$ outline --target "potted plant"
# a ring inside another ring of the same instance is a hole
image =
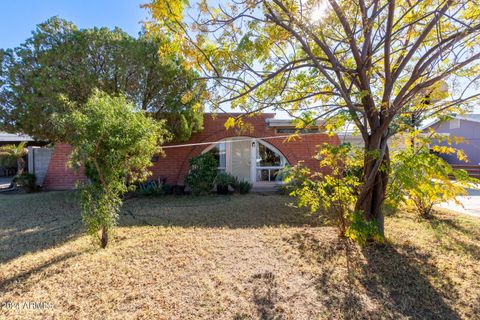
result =
[[[215,179],[215,182],[218,195],[219,194],[225,195],[228,194],[229,189],[229,185],[231,184],[233,180],[231,175],[225,172],[222,172],[218,173]]]

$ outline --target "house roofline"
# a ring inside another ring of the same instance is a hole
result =
[[[469,121],[477,123],[480,123],[480,119],[476,119],[468,116],[469,115],[457,115],[453,118],[449,120],[453,120],[456,119],[460,120]],[[424,130],[437,124],[441,122],[440,120],[437,120],[429,124],[421,126],[419,129],[422,130]]]

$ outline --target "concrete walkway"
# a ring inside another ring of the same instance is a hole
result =
[[[436,207],[451,210],[456,212],[473,216],[480,218],[480,190],[472,189],[468,189],[468,196],[461,196],[456,199],[462,204],[460,205],[452,201],[446,202],[436,206]]]

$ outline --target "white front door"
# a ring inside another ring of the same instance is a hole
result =
[[[235,176],[240,180],[246,180],[244,181],[254,182],[251,178],[251,169],[252,163],[251,158],[252,150],[252,144],[250,139],[240,138],[237,139],[233,138],[230,144],[231,174]]]

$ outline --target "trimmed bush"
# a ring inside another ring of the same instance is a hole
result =
[[[252,187],[252,184],[247,181],[241,180],[243,181],[239,181],[238,179],[235,179],[234,183],[232,184],[232,188],[234,188],[235,192],[237,192],[241,194],[248,194],[250,191]]]
[[[212,191],[217,173],[218,162],[215,157],[212,153],[205,153],[195,157],[194,157],[189,160],[190,168],[188,175],[185,179],[185,183],[191,188],[193,195],[202,195],[210,193]]]
[[[217,174],[215,181],[218,195],[219,194],[228,194],[229,189],[228,191],[229,186],[233,184],[235,180],[235,177],[225,172],[221,172]]]

